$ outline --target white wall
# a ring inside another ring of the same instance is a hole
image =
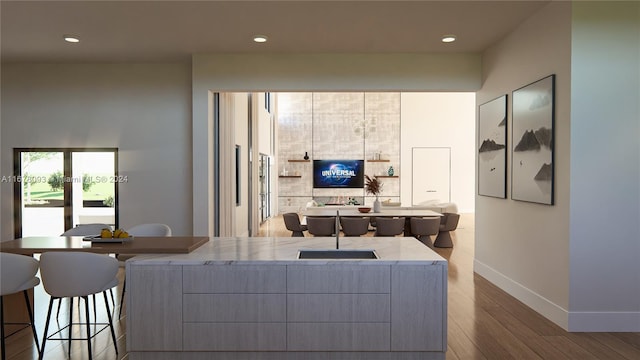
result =
[[[408,93],[402,92],[401,97],[401,167],[403,174],[401,178],[401,204],[412,205],[412,148],[417,147],[446,147],[451,149],[451,202],[456,203],[459,212],[465,213],[474,212],[475,172],[475,93]]]
[[[476,98],[479,104],[552,73],[556,73],[555,162],[555,206],[549,206],[477,196],[476,201],[476,271],[564,328],[573,331],[640,331],[640,208],[640,109],[640,4],[636,2],[556,2],[548,5],[521,25],[513,33],[483,55],[485,81]]]
[[[513,142],[511,130],[512,123],[511,104],[512,91],[551,74],[556,74],[555,115],[555,205],[551,206],[511,200],[511,159],[509,150],[507,162],[507,199],[476,196],[475,271],[561,326],[567,328],[569,301],[569,283],[570,161],[571,49],[571,2],[552,2],[524,22],[508,36],[485,52],[483,58],[484,83],[476,98],[476,104],[482,104],[503,94],[509,95],[507,138],[507,149],[511,148]]]
[[[640,2],[617,3],[591,2],[579,2],[573,4],[571,107],[571,183],[570,258],[569,329],[576,331],[640,331],[640,109]]]
[[[119,147],[119,174],[128,176],[128,181],[119,186],[120,225],[123,229],[139,223],[159,222],[168,224],[176,235],[191,235],[192,189],[190,105],[190,66],[180,64],[2,64],[1,174],[12,174],[12,148],[17,147]],[[13,239],[12,184],[2,183],[2,239]]]
[[[233,96],[235,108],[234,112],[235,138],[235,144],[240,145],[241,159],[240,182],[241,190],[240,205],[236,205],[235,210],[235,236],[248,236],[249,222],[249,209],[248,205],[249,201],[249,191],[248,187],[249,181],[249,163],[248,159],[249,147],[248,129],[249,115],[249,98],[247,93],[234,93]]]
[[[277,180],[277,168],[274,166],[275,162],[275,143],[277,127],[275,119],[275,114],[277,114],[278,94],[271,92],[271,113],[266,110],[264,93],[254,93],[258,100],[257,108],[258,110],[257,128],[258,134],[254,137],[257,138],[259,153],[265,154],[270,156],[271,172],[270,170],[271,200],[269,206],[271,211],[271,215],[277,214],[277,206],[278,202],[276,197],[278,187]],[[259,181],[256,185],[254,195],[254,210],[257,211],[259,200]],[[254,228],[258,228],[260,214],[257,214]],[[258,168],[256,165],[255,170],[255,178],[257,179]],[[258,158],[254,156],[254,162],[258,163]],[[257,233],[256,229],[253,233]]]
[[[273,124],[272,115],[267,110],[265,106],[265,93],[257,93],[254,98],[258,103],[258,145],[259,152],[268,155],[273,155],[272,142],[273,138],[272,134]],[[271,93],[271,112],[274,113],[277,103],[277,93]]]
[[[393,53],[395,54],[259,54],[199,54],[193,56],[194,78],[201,78],[207,81],[209,88],[219,91],[244,91],[248,90],[265,91],[364,91],[476,91],[480,86],[480,55],[470,53],[454,54]]]

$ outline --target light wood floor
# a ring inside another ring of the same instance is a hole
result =
[[[433,249],[449,261],[448,343],[447,360],[466,359],[569,359],[584,360],[621,359],[640,360],[640,333],[568,333],[473,272],[473,244],[474,228],[473,215],[464,214],[453,236],[454,249]],[[104,330],[93,342],[94,358],[100,360],[127,359],[125,344],[125,307],[122,319],[116,322],[119,354],[115,354],[109,332]],[[37,354],[28,330],[24,330],[7,339],[7,355],[10,360],[37,359]],[[39,337],[42,336],[48,303],[48,297],[39,285],[35,290],[36,304],[36,321]],[[281,217],[276,217],[262,224],[259,236],[289,236]],[[45,360],[67,359],[67,345],[63,341],[47,342]],[[70,354],[73,359],[87,359],[86,343],[74,340]],[[60,323],[64,325],[69,313],[64,309],[60,315]],[[104,310],[98,312],[99,320],[105,320],[106,316]],[[121,289],[119,287],[114,294],[118,302]],[[103,301],[98,300],[98,304],[101,309]]]

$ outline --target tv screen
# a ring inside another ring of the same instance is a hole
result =
[[[364,160],[313,160],[313,184],[314,188],[362,188],[364,185]]]

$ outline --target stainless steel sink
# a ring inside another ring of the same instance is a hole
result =
[[[299,250],[298,255],[298,259],[380,259],[375,251],[375,250],[341,249],[327,249],[319,250],[312,249],[308,250]]]

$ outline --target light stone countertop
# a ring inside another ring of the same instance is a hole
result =
[[[126,262],[130,264],[141,265],[212,265],[235,264],[251,264],[318,265],[330,263],[373,265],[377,264],[386,265],[401,263],[405,265],[446,265],[446,260],[419,241],[412,237],[340,237],[340,250],[355,249],[362,249],[375,250],[380,259],[297,259],[298,249],[335,249],[336,242],[334,237],[213,237],[206,243],[189,254],[155,254],[139,255]]]

